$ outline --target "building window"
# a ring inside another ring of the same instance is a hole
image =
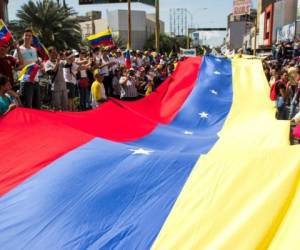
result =
[[[271,26],[270,28],[271,20],[271,14],[269,11],[266,15],[266,24],[265,35],[265,39],[269,39],[270,35],[270,30]]]

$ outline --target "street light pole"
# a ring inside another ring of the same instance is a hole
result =
[[[159,52],[160,50],[160,22],[159,5],[159,0],[155,0],[156,17],[156,22],[155,39],[156,51]]]
[[[190,41],[189,34],[190,36],[188,21],[187,23],[186,32],[186,36],[187,42],[186,40],[187,46],[186,46],[188,50],[190,47]],[[191,27],[189,28],[193,28],[193,15],[190,11],[186,10],[186,14],[187,13],[190,15],[191,19]]]
[[[132,44],[131,33],[131,0],[128,0],[128,41],[127,48],[130,49]]]
[[[257,37],[257,22],[258,24],[257,19],[257,15],[256,15],[254,23],[254,44],[253,55],[256,56],[256,51]]]
[[[190,15],[191,21],[191,33],[188,26],[188,21],[187,24],[187,33],[186,31],[187,35],[186,33],[187,38],[186,43],[187,41],[187,49],[191,48],[190,47],[191,40],[189,36],[190,36],[190,34],[194,32],[192,30],[194,26],[194,20],[193,13],[188,10],[185,11]],[[199,8],[195,11],[205,11],[209,8],[203,7],[205,8]]]

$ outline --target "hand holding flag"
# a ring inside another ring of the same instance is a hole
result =
[[[9,44],[12,39],[12,35],[11,33],[6,26],[2,19],[0,19],[0,45],[5,43],[8,44]]]
[[[44,45],[40,42],[39,38],[35,35],[37,34],[33,34],[32,39],[32,46],[35,47],[39,55],[43,60],[43,61],[47,61],[49,59],[49,55],[47,50]]]
[[[30,82],[34,82],[34,80],[38,72],[40,66],[38,64],[34,63],[26,65],[21,71],[20,71],[18,79],[19,81]]]
[[[125,53],[125,65],[127,69],[130,69],[131,67],[131,61],[130,52],[128,49]]]

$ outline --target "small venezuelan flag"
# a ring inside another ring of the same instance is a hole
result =
[[[27,65],[20,71],[18,79],[19,81],[28,82],[33,82],[37,74],[39,69],[39,65],[32,63]]]
[[[2,19],[0,19],[0,43],[9,43],[12,38],[12,34],[11,33],[6,26]]]
[[[131,59],[130,52],[128,49],[125,53],[125,65],[127,69],[130,69],[132,65],[131,63]]]
[[[107,29],[109,30],[105,31],[92,35],[88,37],[87,38],[90,43],[92,47],[99,46],[104,46],[113,45],[112,32],[112,30],[111,29]]]
[[[36,48],[37,51],[39,56],[44,60],[42,61],[47,61],[49,59],[49,55],[47,50],[43,44],[41,43],[39,39],[36,35],[37,34],[33,34],[32,41],[32,46]]]

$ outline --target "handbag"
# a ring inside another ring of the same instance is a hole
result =
[[[81,88],[85,88],[89,87],[89,79],[87,78],[80,78],[78,83]]]

